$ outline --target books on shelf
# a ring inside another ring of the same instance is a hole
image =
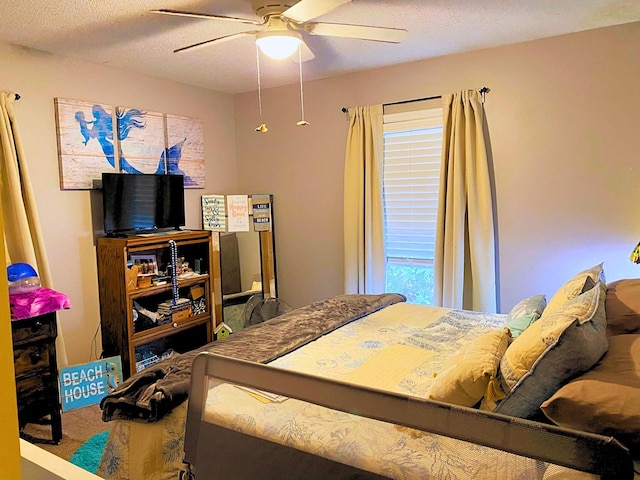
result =
[[[173,300],[168,300],[158,305],[157,314],[163,319],[157,323],[161,324],[170,323],[168,322],[182,320],[192,315],[192,301],[187,298],[179,298],[174,305]]]
[[[174,305],[172,300],[168,300],[158,305],[157,313],[167,315],[179,311],[186,310],[191,308],[191,300],[187,298],[179,298]]]

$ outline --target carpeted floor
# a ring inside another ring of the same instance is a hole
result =
[[[75,465],[80,467],[92,473],[96,474],[98,469],[103,452],[109,435],[109,430],[96,434],[91,437],[74,453],[69,461]]]
[[[109,429],[110,424],[102,421],[101,416],[101,411],[98,405],[94,405],[62,413],[62,424],[63,436],[61,442],[57,445],[36,442],[28,438],[25,438],[38,446],[68,461],[79,447],[95,434],[103,432]],[[35,438],[51,439],[51,434],[50,425],[29,424],[23,429],[23,433]]]

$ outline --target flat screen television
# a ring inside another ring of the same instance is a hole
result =
[[[106,173],[102,173],[102,186],[104,221],[105,234],[111,236],[131,234],[169,229],[178,229],[185,225],[184,186],[184,177],[179,175]]]

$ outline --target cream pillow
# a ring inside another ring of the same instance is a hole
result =
[[[482,398],[492,378],[495,379],[500,361],[506,350],[511,336],[508,328],[484,334],[467,343],[446,363],[442,372],[438,374],[428,393],[427,398],[434,400],[470,407],[476,405]]]
[[[605,284],[605,279],[603,263],[585,270],[577,274],[560,287],[549,301],[545,309],[545,313],[551,313],[560,308],[568,301],[576,297],[582,293],[588,278],[592,279],[594,284],[599,281]]]
[[[511,343],[501,361],[499,369],[500,384],[507,397],[498,404],[494,412],[526,418],[530,418],[539,413],[540,404],[548,398],[570,379],[590,369],[606,352],[608,345],[606,334],[606,321],[604,305],[605,291],[603,285],[599,283],[595,287],[567,302],[558,310],[549,314],[546,309],[541,318],[530,326],[517,338]]]

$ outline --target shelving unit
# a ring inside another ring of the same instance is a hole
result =
[[[211,231],[178,231],[176,232],[131,236],[123,238],[100,237],[97,243],[98,273],[103,353],[106,357],[120,355],[125,377],[134,374],[173,352],[181,353],[201,346],[212,341],[212,333],[216,324],[214,309],[213,278],[219,278],[219,252],[214,250]],[[162,308],[172,304],[173,292],[171,280],[170,243],[172,239],[176,245],[178,258],[184,259],[185,268],[181,271],[182,261],[178,268],[178,285],[179,299],[189,299],[187,308],[171,310],[165,314]],[[135,276],[131,269],[139,257],[153,259],[158,273]],[[159,280],[162,284],[153,284]]]

